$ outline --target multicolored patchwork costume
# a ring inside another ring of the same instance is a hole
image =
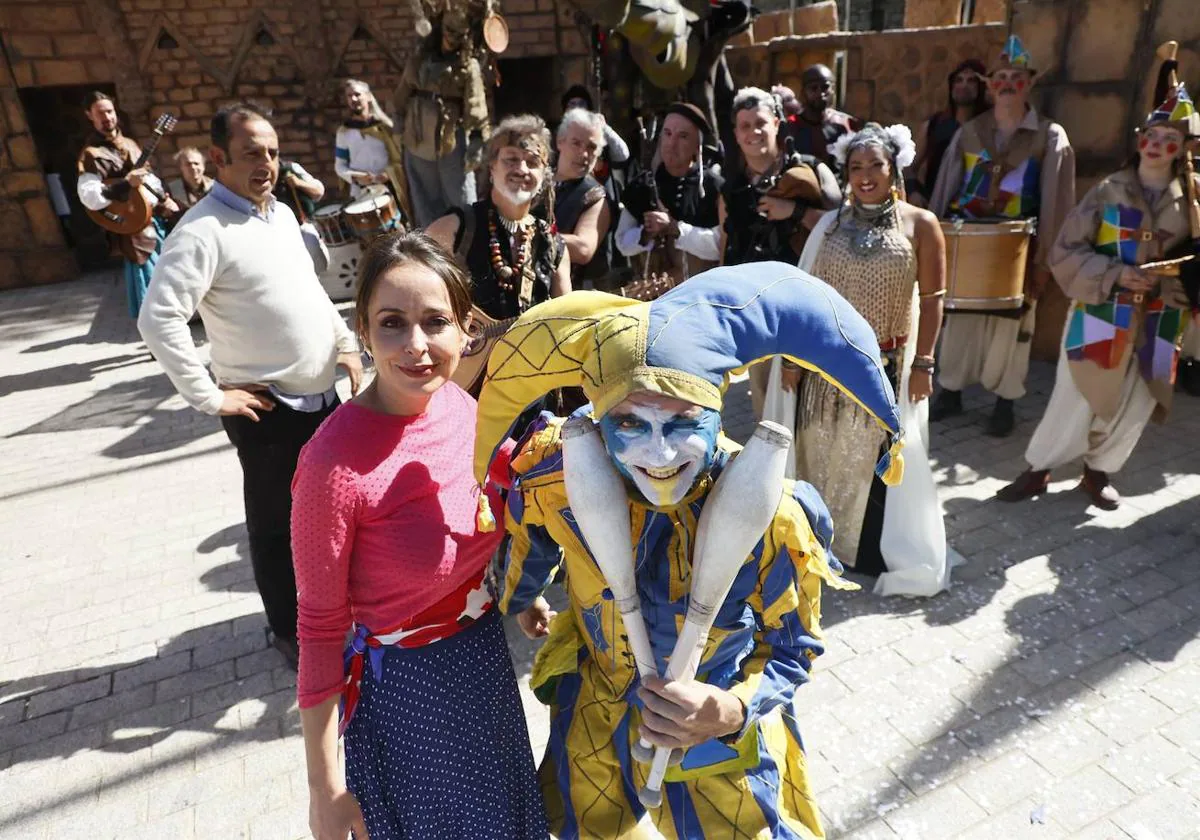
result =
[[[1134,165],[1109,176],[1093,187],[1067,218],[1049,259],[1055,278],[1073,302],[1068,314],[1055,386],[1048,408],[1025,454],[1034,470],[1051,469],[1084,454],[1087,467],[1107,473],[1119,471],[1133,450],[1147,421],[1164,418],[1171,404],[1180,344],[1189,314],[1170,290],[1179,278],[1162,277],[1157,294],[1140,294],[1119,287],[1123,269],[1155,261],[1190,236],[1186,187],[1177,177],[1151,202]],[[1182,84],[1166,102],[1150,114],[1144,126],[1167,125],[1195,135],[1200,123]]]
[[[796,689],[808,680],[812,659],[821,654],[820,601],[822,584],[848,589],[831,549],[834,522],[811,484],[789,481],[771,525],[742,567],[716,618],[696,678],[735,694],[746,710],[744,727],[730,738],[706,741],[686,751],[681,765],[668,770],[662,806],[646,812],[636,795],[649,770],[630,756],[641,722],[637,669],[613,595],[578,530],[564,484],[559,420],[543,414],[518,448],[507,506],[507,526],[512,538],[504,563],[500,608],[509,613],[524,610],[563,569],[570,606],[553,620],[548,641],[538,654],[531,683],[551,709],[551,734],[541,773],[552,829],[559,838],[650,838],[647,820],[667,838],[815,838],[824,836],[806,770]],[[778,352],[828,379],[868,412],[888,434],[890,446],[877,469],[888,484],[898,481],[903,469],[897,409],[870,326],[830,287],[793,266],[772,262],[714,269],[692,278],[650,304],[594,292],[577,292],[533,307],[497,343],[480,399],[475,475],[482,481],[495,451],[527,406],[551,388],[581,384],[593,404],[580,410],[601,419],[630,394],[649,391],[718,411],[731,374]],[[720,434],[712,463],[675,506],[653,506],[630,486],[629,505],[638,591],[659,673],[663,673],[687,609],[697,522],[714,482],[741,448]]]
[[[1064,129],[1030,108],[1014,134],[1006,139],[1001,136],[994,112],[989,110],[963,125],[945,153],[928,207],[940,218],[961,217],[972,220],[1037,218],[1036,249],[1032,250],[1030,271],[1047,271],[1047,256],[1065,215],[1074,204],[1074,154]],[[959,391],[977,381],[1006,401],[1024,396],[1036,303],[1029,297],[1020,318],[958,312],[947,318],[941,341],[939,385],[950,391]],[[1028,53],[1016,35],[1009,37],[999,67],[1033,71]]]

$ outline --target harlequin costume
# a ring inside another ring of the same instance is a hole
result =
[[[1032,242],[1029,273],[1048,270],[1047,258],[1065,215],[1074,204],[1075,157],[1064,129],[1028,107],[1023,121],[1008,142],[1002,144],[994,110],[987,111],[964,125],[952,140],[944,158],[928,207],[940,218],[960,217],[971,220],[1037,218],[1036,249]],[[1012,401],[1024,397],[1037,304],[1029,295],[1017,316],[949,313],[942,333],[939,383],[943,390],[930,412],[934,421],[962,409],[958,392],[977,382],[999,397],[989,432],[1003,437],[1012,431]],[[1010,35],[996,70],[1018,69],[1036,73],[1030,57],[1017,35]]]
[[[898,481],[903,470],[897,409],[869,326],[834,290],[792,265],[770,262],[706,271],[648,304],[596,292],[577,292],[532,308],[504,335],[492,355],[481,397],[476,449],[476,478],[480,480],[519,415],[551,388],[581,384],[599,419],[633,392],[650,391],[718,411],[731,374],[778,353],[836,383],[887,431],[890,445],[877,468],[889,484]],[[659,833],[669,838],[811,838],[824,836],[806,770],[796,689],[807,680],[812,660],[823,651],[819,618],[822,585],[850,589],[831,550],[832,528],[824,505],[810,484],[787,481],[773,522],[744,564],[717,616],[696,678],[734,693],[747,709],[742,731],[693,746],[667,775],[662,806],[647,815]],[[641,722],[636,666],[610,591],[577,531],[563,479],[559,420],[543,415],[521,443],[513,462],[506,521],[512,539],[503,563],[499,607],[510,614],[526,609],[563,568],[570,606],[555,618],[534,667],[531,686],[551,708],[551,732],[541,774],[552,830],[559,838],[646,838],[639,822],[648,814],[635,795],[649,768],[630,757]],[[638,590],[659,673],[663,673],[687,607],[696,523],[716,478],[741,448],[721,434],[714,462],[676,506],[654,507],[631,491],[629,498]]]
[[[1131,165],[1100,181],[1068,216],[1049,259],[1056,280],[1071,299],[1053,391],[1044,415],[1025,452],[1031,469],[997,495],[1004,501],[1017,501],[1045,490],[1050,470],[1083,456],[1085,467],[1083,486],[1097,505],[1110,509],[1119,505],[1119,495],[1108,484],[1108,474],[1119,470],[1131,454],[1150,419],[1164,420],[1171,405],[1180,347],[1190,314],[1177,277],[1162,276],[1157,291],[1143,295],[1118,286],[1123,268],[1160,260],[1166,252],[1191,238],[1186,187],[1179,176],[1155,197],[1140,183],[1137,165]],[[1162,125],[1180,130],[1186,139],[1200,135],[1200,117],[1182,84],[1146,118],[1143,129]]]

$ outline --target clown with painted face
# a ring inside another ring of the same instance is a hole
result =
[[[822,646],[819,622],[821,585],[850,589],[831,550],[832,528],[826,506],[808,483],[785,481],[771,523],[739,565],[729,593],[719,605],[694,680],[641,679],[622,612],[574,514],[564,475],[563,420],[543,414],[517,446],[505,514],[511,542],[504,558],[499,603],[531,636],[546,635],[532,674],[533,690],[551,706],[551,737],[541,770],[552,832],[562,838],[715,837],[811,838],[823,835],[806,773],[796,696]],[[891,442],[876,471],[890,484],[902,474],[898,412],[870,325],[830,287],[790,264],[767,262],[703,272],[649,304],[596,292],[578,292],[538,305],[524,314],[495,346],[480,397],[475,474],[480,482],[526,408],[554,387],[581,386],[592,403],[576,412],[572,427],[595,421],[608,459],[626,487],[634,581],[656,672],[663,675],[688,610],[698,523],[715,485],[742,448],[721,433],[720,405],[731,374],[778,353],[825,377],[874,417]],[[637,796],[650,767],[632,758],[637,740],[680,751],[683,760],[667,770],[661,806],[645,808]],[[570,608],[554,616],[541,595],[562,567]]]
[[[928,206],[938,217],[985,221],[1037,219],[1035,247],[1030,245],[1022,308],[1007,314],[949,313],[942,333],[939,382],[941,390],[931,407],[930,420],[937,421],[963,412],[961,390],[977,382],[997,396],[986,432],[995,437],[1009,436],[1015,427],[1014,401],[1024,396],[1038,300],[1050,277],[1047,258],[1066,214],[1075,203],[1075,164],[1073,151],[1064,128],[1039,114],[1029,102],[1037,71],[1019,36],[1009,35],[999,61],[994,63],[986,81],[995,106],[962,125],[946,150]]]
[[[1128,459],[1150,419],[1164,420],[1171,403],[1180,343],[1192,306],[1178,275],[1179,267],[1152,267],[1180,244],[1191,240],[1187,189],[1182,161],[1186,143],[1200,134],[1200,118],[1183,84],[1167,89],[1165,101],[1153,110],[1139,131],[1135,161],[1095,185],[1067,218],[1049,259],[1056,280],[1071,300],[1054,387],[1046,412],[1030,442],[1025,457],[1031,468],[997,494],[1000,500],[1014,502],[1046,492],[1051,469],[1084,457],[1082,488],[1096,506],[1109,511],[1119,506],[1121,497],[1108,480]]]

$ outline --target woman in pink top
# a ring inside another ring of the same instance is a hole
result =
[[[504,528],[483,534],[475,528],[479,489],[472,476],[476,403],[450,380],[465,346],[470,299],[467,281],[446,252],[421,233],[382,237],[363,256],[356,310],[360,340],[376,361],[373,383],[329,418],[303,450],[293,484],[292,540],[298,590],[300,659],[298,689],[310,784],[310,826],[317,840],[345,840],[348,832],[375,840],[509,840],[548,837],[516,678],[484,574]],[[345,732],[346,776],[338,772],[337,739]],[[490,499],[492,511],[503,511],[499,498]]]

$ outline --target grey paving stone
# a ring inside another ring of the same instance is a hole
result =
[[[0,393],[0,588],[6,595],[0,627],[0,692],[0,724],[0,833],[45,840],[52,834],[212,840],[306,837],[307,794],[293,675],[267,646],[260,603],[250,584],[238,464],[218,422],[186,407],[138,344],[115,278],[103,277],[47,288],[0,293],[0,371],[46,383],[66,370],[79,379]],[[1097,512],[1076,490],[1078,463],[1057,472],[1048,497],[1012,507],[991,500],[996,490],[1020,471],[1026,439],[1050,392],[1054,367],[1035,362],[1018,434],[999,444],[981,435],[991,399],[978,388],[967,391],[967,414],[932,428],[935,469],[951,542],[969,555],[951,591],[921,602],[828,592],[822,617],[829,648],[800,699],[814,785],[832,837],[1078,838],[1177,837],[1200,786],[1196,675],[1200,662],[1200,519],[1200,402],[1183,395],[1167,426],[1151,426],[1119,483],[1128,503],[1114,513]],[[730,389],[725,416],[730,435],[744,439],[753,425],[743,382]],[[247,781],[253,768],[266,778],[225,795],[206,794],[234,765]],[[546,739],[546,711],[526,692],[531,741],[540,754]],[[1118,784],[1138,797],[1084,825],[1105,799],[1120,801]],[[102,808],[122,808],[138,822],[111,829]],[[929,831],[893,827],[915,816],[938,821]],[[1060,797],[1048,803],[1043,795],[1055,774]],[[175,806],[167,815],[149,813],[156,800]],[[1030,824],[1030,813],[1045,807],[1045,823]],[[51,632],[70,632],[72,645],[62,645]],[[190,780],[200,804],[180,793]],[[522,648],[524,674],[536,648]],[[34,817],[5,823],[13,810]]]
[[[26,703],[26,719],[32,719],[47,714],[69,708],[106,696],[110,693],[112,685],[111,675],[106,674],[89,680],[73,683],[62,688],[36,694],[29,698]]]
[[[987,817],[987,813],[964,793],[957,785],[951,784],[936,789],[886,815],[885,822],[901,836],[917,836],[931,840],[954,838],[973,824]]]
[[[1173,743],[1160,733],[1151,733],[1115,751],[1104,759],[1102,766],[1115,778],[1131,790],[1139,794],[1148,793],[1166,784],[1175,777],[1196,765],[1196,760],[1183,748]]]
[[[1139,840],[1153,838],[1160,840],[1182,840],[1195,837],[1196,828],[1200,825],[1200,802],[1188,792],[1176,787],[1164,787],[1156,791],[1139,797],[1123,807],[1109,818],[1131,836]]]
[[[1045,793],[1046,800],[1054,810],[1054,819],[1070,832],[1078,831],[1135,798],[1135,793],[1099,766],[1090,765],[1068,777],[1058,780]]]

